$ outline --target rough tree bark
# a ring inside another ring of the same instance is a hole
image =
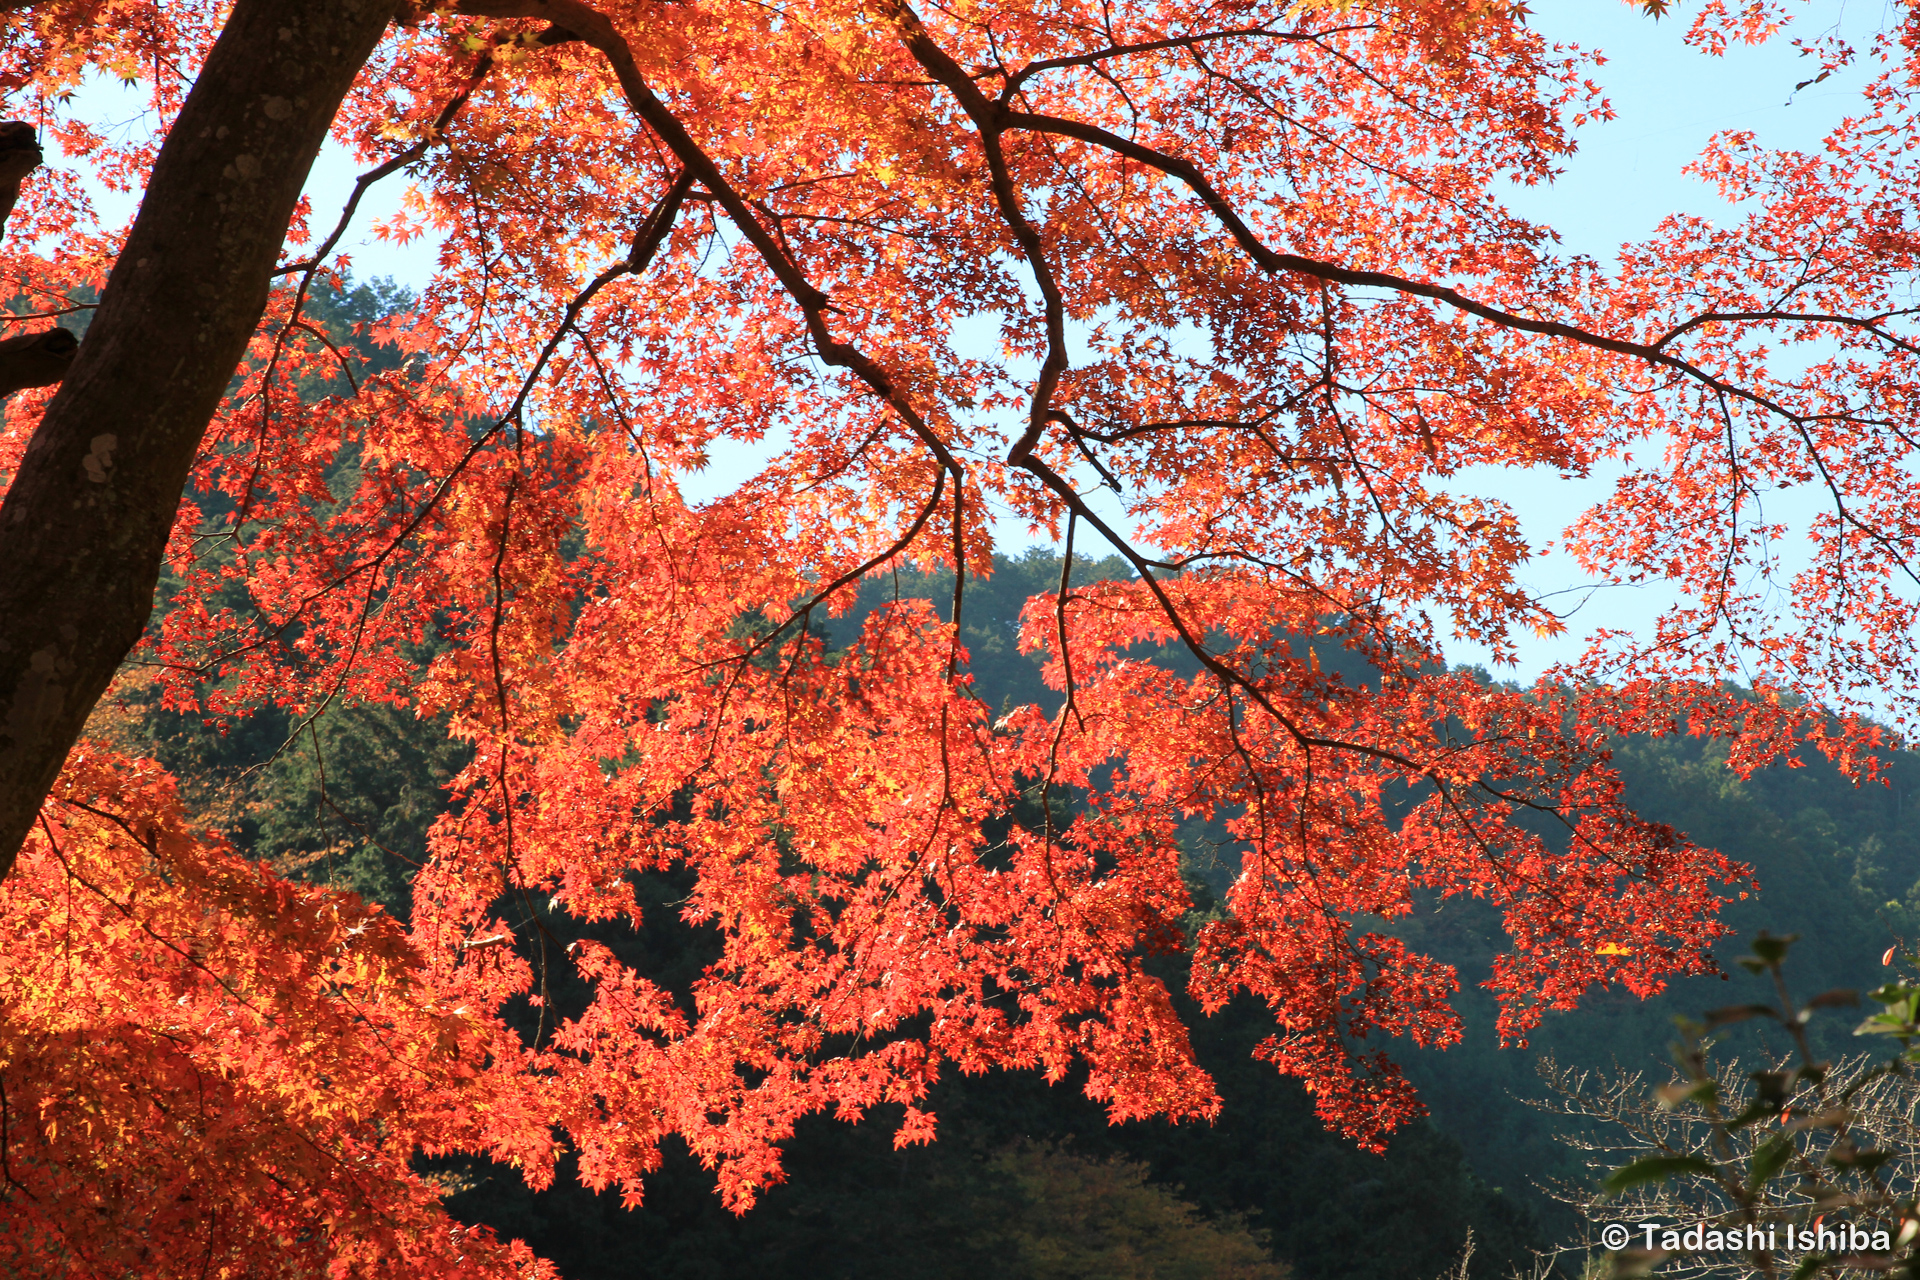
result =
[[[23,121],[8,121],[0,124],[0,226],[4,226],[5,220],[17,201],[22,179],[42,162],[42,152],[33,126]]]
[[[129,241],[112,271],[90,329],[0,505],[0,877],[7,872],[86,717],[148,621],[159,565],[196,449],[264,308],[292,210],[340,102],[392,16],[394,0],[238,0],[159,154]]]

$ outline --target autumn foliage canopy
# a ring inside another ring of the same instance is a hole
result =
[[[1900,7],[1872,47],[1814,46],[1815,58],[1867,68],[1862,104],[1816,155],[1722,133],[1698,163],[1737,209],[1723,225],[1677,215],[1610,265],[1566,255],[1499,192],[1552,179],[1576,123],[1609,112],[1588,54],[1544,41],[1519,6],[1438,0],[910,3],[906,0],[464,0],[396,16],[337,111],[333,136],[410,197],[379,233],[439,258],[414,307],[367,334],[408,358],[371,376],[307,312],[334,269],[344,192],[297,206],[260,325],[202,440],[165,554],[172,575],[130,669],[160,680],[169,704],[225,725],[273,703],[304,721],[345,703],[386,702],[444,722],[472,751],[413,883],[410,921],[242,858],[181,804],[172,778],[96,733],[76,745],[0,891],[0,1266],[30,1274],[514,1274],[543,1263],[445,1215],[416,1153],[489,1155],[539,1185],[570,1150],[585,1181],[639,1198],[664,1136],[681,1135],[738,1207],[780,1174],[778,1145],[801,1115],[904,1104],[903,1144],[935,1135],[919,1104],[940,1073],[1016,1066],[1079,1079],[1117,1117],[1209,1118],[1218,1104],[1150,955],[1183,950],[1201,1008],[1251,993],[1273,1010],[1263,1058],[1307,1084],[1326,1123],[1369,1145],[1420,1110],[1383,1048],[1456,1040],[1455,973],[1396,940],[1393,918],[1459,894],[1497,903],[1513,943],[1493,974],[1510,1040],[1602,983],[1645,993],[1702,967],[1742,868],[1624,809],[1606,748],[1622,732],[1717,733],[1747,769],[1813,744],[1856,770],[1915,714],[1915,160],[1920,14]],[[26,180],[0,255],[19,331],[98,297],[127,231],[95,215],[103,190],[139,190],[229,10],[195,0],[13,0],[0,50],[6,114],[41,126],[48,162]],[[1650,634],[1597,634],[1580,665],[1522,690],[1447,669],[1455,636],[1513,654],[1517,637],[1563,626],[1520,579],[1530,548],[1507,507],[1449,479],[1478,465],[1622,477],[1565,543],[1599,579],[1667,583],[1678,601]],[[1017,643],[1041,658],[1058,707],[985,705],[970,689],[965,583],[991,566],[995,530],[1023,525],[1074,550],[1124,554],[1134,574],[1031,600]],[[686,1002],[591,939],[560,945],[539,921],[557,915],[644,928],[630,874],[669,867],[693,877],[680,911],[725,939]],[[1241,867],[1220,912],[1192,916],[1177,829],[1199,817],[1228,829]],[[959,570],[949,604],[900,598],[866,614],[851,645],[821,640],[864,582],[907,570]],[[151,92],[152,134],[88,125],[74,92],[107,75]],[[1770,37],[1783,13],[1713,3],[1668,22],[1699,46]],[[773,459],[721,498],[683,501],[679,483],[732,443],[758,441]],[[0,483],[21,466],[54,388],[15,395],[0,426]],[[1825,504],[1803,530],[1782,529],[1761,495],[1800,485]],[[583,1008],[549,1009],[559,971],[591,989]]]

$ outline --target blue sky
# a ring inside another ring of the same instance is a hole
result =
[[[1567,249],[1610,261],[1620,244],[1646,236],[1663,216],[1678,210],[1724,216],[1710,189],[1680,173],[1716,130],[1750,128],[1768,145],[1813,148],[1853,102],[1853,80],[1838,78],[1795,94],[1793,86],[1813,73],[1784,36],[1759,49],[1739,47],[1718,59],[1690,50],[1680,40],[1695,6],[1678,4],[1674,16],[1657,22],[1621,0],[1541,0],[1531,21],[1548,36],[1604,51],[1609,61],[1595,73],[1617,110],[1617,120],[1584,128],[1564,176],[1549,188],[1513,189],[1508,196],[1517,210],[1557,228]],[[1460,488],[1500,497],[1515,506],[1535,546],[1555,536],[1568,516],[1607,492],[1610,476],[1570,482],[1552,473],[1483,469],[1462,478]],[[1658,589],[1609,588],[1591,595],[1570,622],[1574,633],[1558,642],[1527,641],[1518,667],[1500,673],[1524,678],[1579,651],[1578,636],[1593,625],[1634,626],[1649,622],[1664,600]],[[372,221],[391,212],[403,189],[395,179],[373,190],[341,248],[352,255],[355,273],[421,285],[434,267],[434,246],[422,240],[404,249],[370,239]],[[1790,33],[1810,37],[1837,25],[1860,46],[1888,17],[1884,3],[1817,1],[1792,6],[1797,17]],[[352,182],[356,168],[336,147],[323,156],[310,184],[316,232],[325,234]],[[769,451],[764,447],[715,452],[713,466],[686,486],[691,498],[731,489]],[[1541,590],[1579,589],[1584,580],[1562,556],[1545,556],[1527,566],[1523,578]],[[1009,521],[1001,530],[1008,550],[1016,550],[1032,539]],[[1461,645],[1451,655],[1458,661],[1485,661],[1485,654]],[[102,114],[112,114],[113,90],[99,93]]]
[[[1596,74],[1617,112],[1617,119],[1580,130],[1578,151],[1552,188],[1514,189],[1509,199],[1516,210],[1556,228],[1566,249],[1611,262],[1622,244],[1648,236],[1663,217],[1678,210],[1722,218],[1732,213],[1709,187],[1681,173],[1718,130],[1752,129],[1763,145],[1818,150],[1825,133],[1854,107],[1860,77],[1841,75],[1795,94],[1794,86],[1818,72],[1791,44],[1837,28],[1861,48],[1887,16],[1882,3],[1809,3],[1792,6],[1795,20],[1787,32],[1759,48],[1737,47],[1718,59],[1689,49],[1680,39],[1697,6],[1676,6],[1676,15],[1657,22],[1618,0],[1545,0],[1531,21],[1549,36],[1603,51],[1609,60]],[[1542,471],[1481,469],[1463,479],[1463,489],[1501,497],[1516,509],[1534,546],[1555,537],[1569,516],[1607,494],[1612,474],[1572,482]],[[1523,641],[1519,666],[1499,673],[1528,678],[1552,663],[1577,657],[1585,633],[1598,626],[1637,630],[1649,624],[1670,597],[1657,587],[1609,587],[1596,591],[1574,590],[1558,600],[1586,602],[1569,620],[1569,634],[1555,641]],[[1569,559],[1558,554],[1536,558],[1521,575],[1536,590],[1581,589],[1586,581]],[[1450,650],[1456,661],[1485,661],[1484,653],[1464,644]],[[1795,505],[1794,495],[1780,495],[1769,510],[1783,514]]]

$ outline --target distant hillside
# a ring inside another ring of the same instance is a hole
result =
[[[1238,1276],[1330,1280],[1435,1280],[1456,1261],[1470,1228],[1476,1243],[1471,1275],[1500,1280],[1576,1225],[1532,1184],[1585,1176],[1555,1137],[1555,1121],[1523,1103],[1541,1095],[1533,1064],[1542,1050],[1575,1067],[1658,1067],[1673,1015],[1756,998],[1745,979],[1691,981],[1653,1002],[1600,992],[1573,1014],[1552,1017],[1525,1051],[1494,1046],[1492,999],[1475,985],[1504,941],[1495,914],[1477,901],[1457,901],[1399,924],[1407,939],[1460,968],[1468,1040],[1447,1054],[1396,1048],[1434,1113],[1376,1158],[1324,1133],[1300,1087],[1249,1055],[1271,1024],[1262,1008],[1244,1000],[1208,1022],[1194,1014],[1196,1045],[1227,1103],[1216,1126],[1111,1125],[1070,1080],[1051,1088],[1033,1075],[948,1076],[932,1098],[942,1137],[933,1147],[895,1151],[885,1108],[858,1128],[814,1117],[788,1145],[790,1180],[743,1219],[725,1213],[700,1167],[673,1149],[635,1211],[567,1183],[535,1196],[509,1170],[443,1161],[455,1213],[527,1239],[571,1280],[873,1277]],[[1802,993],[1878,982],[1878,953],[1920,918],[1920,818],[1910,812],[1920,766],[1908,755],[1889,762],[1895,787],[1856,790],[1821,760],[1737,780],[1712,742],[1694,739],[1624,741],[1616,752],[1635,806],[1754,866],[1761,892],[1728,908],[1728,958],[1758,929],[1804,934],[1791,968]],[[355,888],[406,915],[411,875],[461,750],[437,726],[388,707],[339,706],[263,770],[287,726],[271,712],[224,734],[141,700],[136,685],[102,726],[158,751],[207,820],[230,830],[241,846],[291,872]],[[1024,600],[1058,585],[1060,559],[1035,550],[968,586],[964,622],[977,693],[992,707],[1059,702],[1014,642]],[[642,933],[595,926],[595,936],[668,988],[682,991],[712,953],[712,938],[671,909],[688,888],[667,874],[638,878],[656,908]],[[952,578],[903,574],[868,579],[852,615],[817,623],[830,641],[845,642],[867,610],[896,592],[949,606]],[[1210,850],[1225,834],[1193,825],[1188,879],[1203,911],[1236,869]],[[1078,564],[1075,581],[1128,575],[1121,561]],[[1828,1051],[1847,1049],[1845,1017],[1824,1028]],[[1161,958],[1175,991],[1185,985],[1180,959]],[[543,922],[556,931],[583,928],[558,915]],[[1165,656],[1184,675],[1191,658]]]
[[[1728,905],[1722,917],[1735,931],[1715,950],[1730,978],[1687,980],[1650,1002],[1621,991],[1593,993],[1576,1012],[1550,1016],[1525,1050],[1497,1047],[1494,1000],[1479,984],[1505,942],[1495,911],[1479,901],[1455,901],[1396,927],[1410,942],[1459,968],[1463,990],[1457,1002],[1469,1027],[1464,1043],[1444,1053],[1395,1046],[1400,1060],[1421,1089],[1437,1128],[1461,1144],[1475,1173],[1524,1203],[1556,1235],[1574,1230],[1576,1223],[1534,1184],[1586,1176],[1555,1134],[1555,1121],[1521,1101],[1545,1097],[1535,1067],[1544,1052],[1568,1067],[1664,1070],[1674,1016],[1769,997],[1730,961],[1759,930],[1801,934],[1789,972],[1802,995],[1840,987],[1869,988],[1883,980],[1878,957],[1898,937],[1920,935],[1920,759],[1906,753],[1887,759],[1888,786],[1856,787],[1815,752],[1741,780],[1726,767],[1724,747],[1704,738],[1624,740],[1614,752],[1633,807],[1752,867],[1760,891]],[[1061,568],[1058,556],[1037,548],[1021,558],[998,560],[993,578],[969,585],[964,616],[978,686],[992,706],[1004,699],[1059,704],[1011,645],[1020,607],[1029,594],[1055,590]],[[1196,837],[1192,876],[1222,889],[1238,868]],[[1828,1055],[1854,1051],[1848,1017],[1835,1016],[1814,1027]],[[927,596],[945,613],[953,584],[947,576],[898,585],[900,593]],[[1076,566],[1075,581],[1132,576],[1125,563],[1116,558]],[[1191,658],[1180,652],[1161,659],[1183,675],[1195,670]],[[862,605],[870,606],[895,584],[868,583]],[[1343,674],[1360,683],[1371,673],[1356,666]]]

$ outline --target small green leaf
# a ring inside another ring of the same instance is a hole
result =
[[[1649,1252],[1637,1249],[1626,1249],[1611,1254],[1612,1266],[1610,1280],[1635,1280],[1653,1275],[1654,1269],[1669,1256],[1663,1251]]]
[[[1776,1104],[1783,1102],[1786,1096],[1789,1079],[1786,1073],[1775,1071],[1756,1071],[1749,1074],[1760,1097]]]
[[[1903,1019],[1890,1015],[1882,1014],[1867,1018],[1855,1028],[1854,1035],[1911,1035],[1915,1029],[1913,1024]]]
[[[1807,1255],[1791,1274],[1790,1280],[1809,1280],[1820,1272],[1825,1266],[1827,1259],[1826,1254],[1816,1253]]]
[[[1661,1155],[1639,1160],[1612,1172],[1602,1183],[1604,1191],[1615,1192],[1646,1182],[1665,1180],[1680,1174],[1712,1176],[1718,1172],[1717,1167],[1706,1159],[1691,1155]]]
[[[1795,1147],[1787,1134],[1778,1134],[1757,1150],[1752,1159],[1749,1172],[1749,1187],[1756,1187],[1773,1178],[1795,1155]]]
[[[1876,1149],[1859,1150],[1849,1147],[1837,1146],[1828,1153],[1826,1162],[1834,1167],[1851,1168],[1864,1173],[1869,1173],[1892,1158],[1891,1153]]]

